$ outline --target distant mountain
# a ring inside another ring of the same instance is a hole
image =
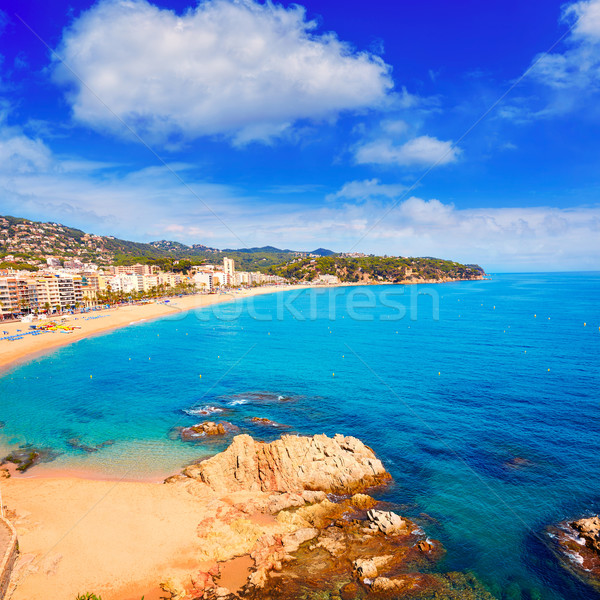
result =
[[[336,253],[330,250],[323,248],[319,248],[309,253],[311,254],[319,256],[331,256],[335,254],[337,254]]]
[[[243,248],[237,249],[225,249],[221,252],[240,253],[289,253],[296,254],[298,253],[287,249],[283,250],[272,246],[266,246],[262,247]]]
[[[299,256],[315,255],[318,256],[330,256],[336,253],[332,251],[324,248],[319,248],[316,250],[308,252],[304,251],[298,251],[287,249],[281,249],[271,246],[265,246],[263,247],[258,247],[235,249],[225,249],[221,252],[254,253],[266,253],[291,254]]]

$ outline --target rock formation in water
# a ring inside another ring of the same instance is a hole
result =
[[[218,422],[207,421],[188,427],[180,428],[180,436],[183,441],[192,441],[201,439],[206,437],[217,436],[222,436],[240,430],[235,426],[228,422]]]
[[[280,428],[289,429],[289,426],[273,421],[267,418],[259,417],[252,417],[250,421],[254,424],[267,426],[268,427]]]
[[[434,575],[427,573],[431,564],[445,553],[440,543],[429,539],[419,527],[362,492],[370,487],[388,482],[391,478],[371,449],[354,437],[316,435],[311,437],[286,435],[270,443],[256,441],[248,435],[238,435],[224,452],[186,468],[183,473],[169,478],[165,483],[186,486],[189,493],[198,497],[199,522],[198,534],[202,541],[203,554],[197,559],[208,565],[204,570],[192,574],[187,585],[165,580],[163,588],[172,598],[199,599],[233,598],[286,600],[327,598],[336,599],[417,597],[421,592],[463,600],[492,600],[491,596],[471,577],[460,574]],[[222,574],[233,557],[246,558],[252,565],[244,585],[234,591],[224,587]]]
[[[337,435],[333,438],[322,435],[307,437],[286,435],[270,443],[256,441],[248,435],[240,435],[235,437],[228,449],[218,455],[186,469],[183,474],[205,483],[218,492],[252,491],[273,492],[300,492],[307,490],[344,494],[358,492],[388,481],[391,477],[373,451],[356,438]]]
[[[556,553],[561,563],[565,568],[588,584],[600,589],[600,516],[594,516],[573,521],[564,522],[555,527],[549,527],[550,538],[553,542],[551,546]]]
[[[595,516],[593,517],[581,519],[570,523],[571,527],[578,531],[581,538],[585,540],[586,545],[600,555],[600,516]]]

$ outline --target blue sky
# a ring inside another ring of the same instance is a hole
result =
[[[322,246],[338,251],[442,257],[481,264],[488,270],[597,270],[600,256],[600,0],[562,4],[555,1],[499,2],[310,1],[301,4],[222,0],[200,2],[127,0],[28,2],[7,0],[0,7],[0,212],[41,220],[55,220],[90,231],[142,241],[165,239],[223,247],[272,245],[307,250]]]

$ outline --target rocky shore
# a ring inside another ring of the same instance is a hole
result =
[[[587,583],[600,590],[600,517],[596,515],[588,518],[564,522],[550,529],[551,539],[555,540],[561,562],[570,572]]]
[[[435,562],[445,553],[440,543],[430,539],[419,526],[380,503],[365,492],[389,482],[391,477],[373,451],[355,437],[317,435],[310,437],[286,435],[270,443],[260,442],[247,435],[237,435],[226,450],[167,479],[165,484],[184,488],[198,499],[203,517],[197,529],[203,551],[196,559],[204,565],[184,579],[167,578],[160,584],[167,597],[178,600],[225,598],[229,600],[236,598],[329,598],[333,600],[347,600],[355,598],[429,598],[492,599],[491,595],[471,576],[459,573],[441,574],[432,572]],[[237,565],[237,577],[231,577],[231,565]]]

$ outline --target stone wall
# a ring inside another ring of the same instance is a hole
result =
[[[18,553],[18,548],[17,535],[15,529],[9,521],[2,517],[0,517],[0,527],[6,529],[8,536],[9,542],[4,555],[0,555],[0,600],[4,599],[8,589],[10,578]]]

